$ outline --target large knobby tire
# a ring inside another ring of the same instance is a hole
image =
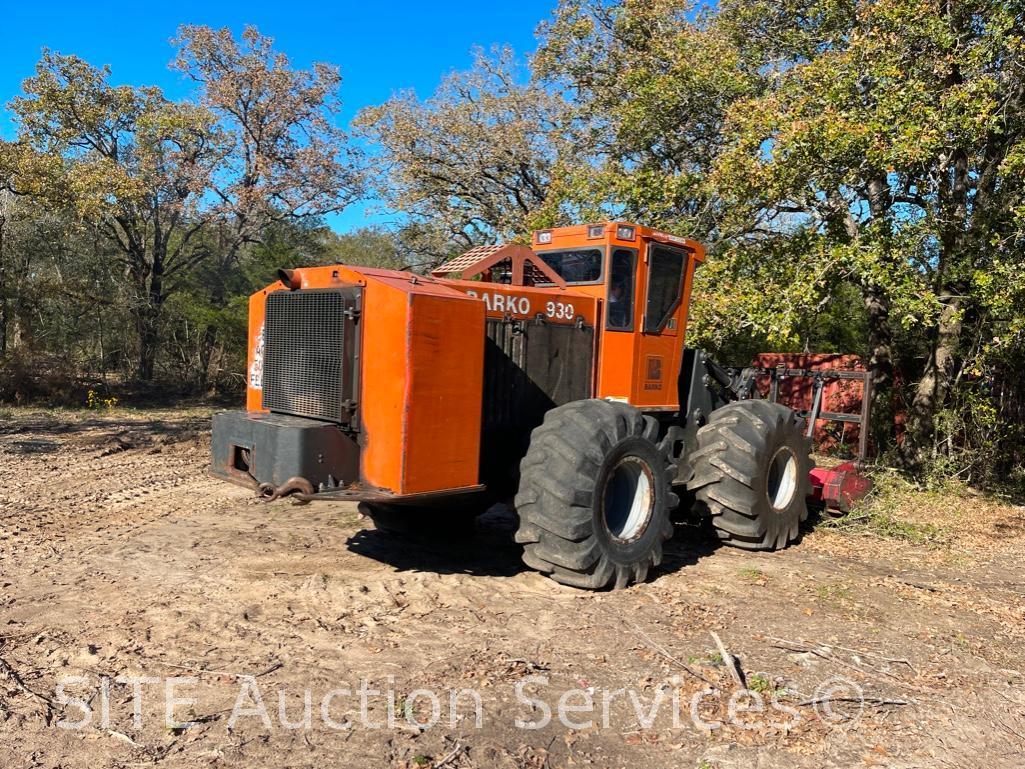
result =
[[[561,583],[582,588],[623,587],[646,579],[649,569],[661,563],[663,541],[674,533],[669,514],[678,501],[670,486],[677,471],[657,444],[658,423],[629,405],[600,400],[583,400],[557,407],[546,414],[543,424],[533,431],[528,451],[521,463],[521,479],[515,502],[520,521],[515,540],[524,546],[523,562]]]
[[[706,425],[697,432],[697,448],[689,459],[694,473],[686,487],[695,493],[697,510],[708,514],[719,538],[727,544],[750,550],[770,550],[784,548],[798,536],[800,525],[808,516],[807,497],[810,492],[810,440],[803,435],[800,417],[783,405],[755,399],[735,402],[713,411]]]

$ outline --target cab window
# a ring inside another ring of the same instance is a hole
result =
[[[547,265],[551,267],[562,279],[571,284],[592,283],[600,281],[604,253],[602,249],[596,248],[574,249],[537,252]]]
[[[649,271],[646,309],[644,323],[644,333],[658,333],[663,329],[678,306],[682,293],[686,253],[685,251],[656,244],[651,246],[649,261]]]
[[[606,328],[612,330],[633,331],[633,318],[636,252],[628,249],[615,249],[610,260],[610,275],[606,306]]]

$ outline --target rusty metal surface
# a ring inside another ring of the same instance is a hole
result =
[[[315,493],[312,483],[304,478],[296,476],[287,480],[279,486],[268,483],[259,484],[258,490],[258,496],[266,502],[270,502],[283,497],[296,494],[299,501],[304,503],[310,500],[304,498],[312,497]]]

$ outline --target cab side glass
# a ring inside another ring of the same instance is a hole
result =
[[[577,248],[564,250],[541,251],[537,254],[564,280],[569,284],[586,284],[600,281],[601,275],[601,266],[605,253],[603,248]],[[540,282],[538,285],[547,285]]]
[[[636,252],[628,249],[615,249],[611,257],[609,284],[606,305],[606,328],[612,330],[633,331],[633,318]]]
[[[647,303],[644,321],[644,333],[657,333],[662,330],[678,306],[681,299],[686,258],[684,251],[660,245],[653,245],[650,252]]]

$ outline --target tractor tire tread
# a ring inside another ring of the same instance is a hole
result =
[[[651,521],[659,526],[658,542],[639,563],[614,563],[595,534],[594,499],[596,480],[608,452],[625,439],[636,437],[649,440],[657,451],[658,422],[626,404],[592,399],[574,402],[549,410],[542,423],[532,434],[529,450],[520,465],[521,479],[515,502],[520,521],[515,540],[524,546],[523,559],[525,564],[563,584],[590,589],[621,587],[646,579],[651,567],[659,565],[663,557],[662,540],[672,535],[674,530],[666,508],[663,521]],[[666,485],[661,498],[673,506],[679,501],[669,485],[676,474],[676,466],[666,458]]]
[[[697,508],[708,515],[718,538],[727,544],[747,550],[780,550],[798,537],[800,524],[808,515],[806,497],[809,491],[810,445],[801,433],[799,417],[787,407],[764,400],[753,399],[730,403],[712,413],[707,424],[697,431],[697,447],[689,459],[694,475],[686,487],[695,494]],[[791,447],[798,459],[796,495],[786,509],[776,513],[770,506],[765,486],[771,456],[784,444]]]

